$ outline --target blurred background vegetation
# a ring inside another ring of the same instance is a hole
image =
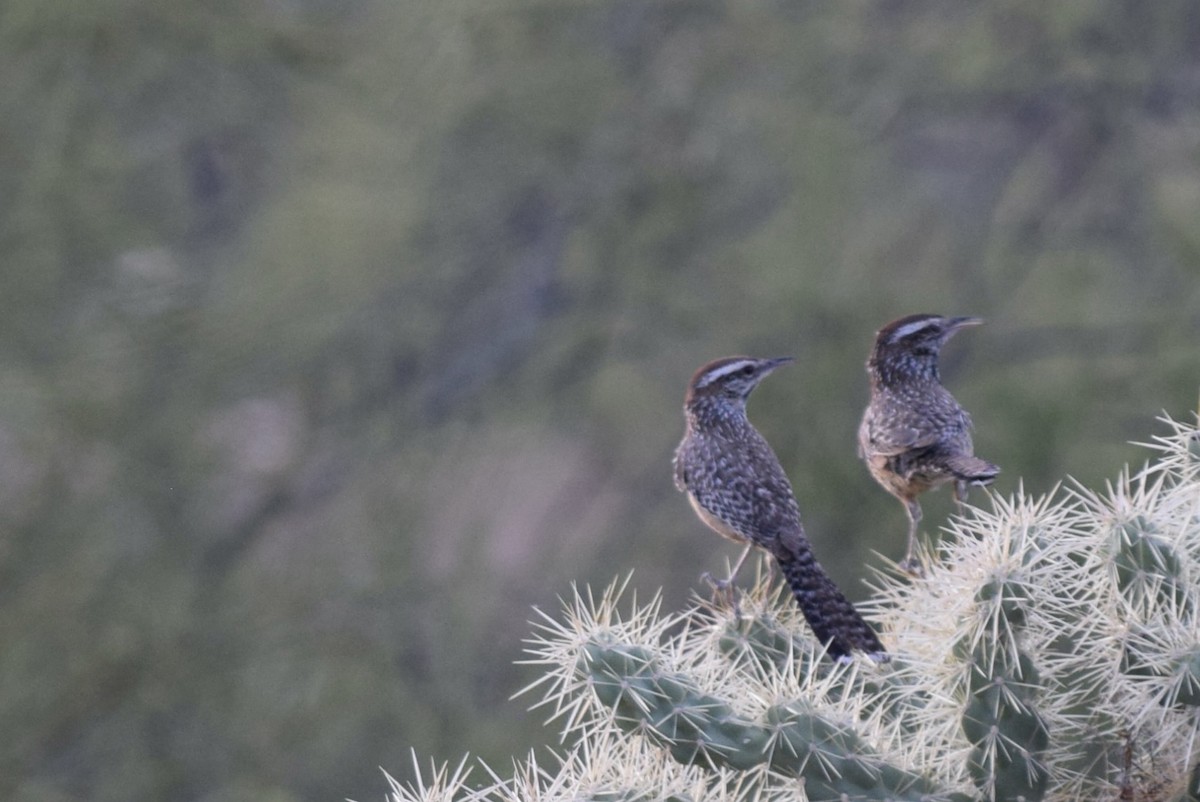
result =
[[[1156,413],[1195,410],[1200,379],[1200,4],[1192,0],[734,2],[725,0],[10,0],[0,5],[0,304],[0,797],[12,800],[304,800],[381,797],[381,766],[405,777],[409,752],[454,761],[466,750],[497,765],[553,738],[513,692],[535,677],[516,661],[535,605],[552,611],[571,581],[600,583],[635,568],[634,586],[675,608],[736,550],[700,526],[669,479],[684,385],[699,363],[734,352],[798,357],[755,395],[750,412],[789,470],[820,558],[854,598],[867,594],[863,578],[903,553],[905,516],[855,459],[854,434],[867,389],[862,366],[875,328],[917,310],[987,318],[946,349],[945,380],[976,418],[978,452],[1004,467],[997,490],[1047,492],[1066,474],[1094,483],[1143,458]],[[946,492],[925,504],[931,533],[952,506]]]

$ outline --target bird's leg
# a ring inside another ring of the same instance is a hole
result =
[[[736,598],[736,588],[734,584],[736,576],[754,546],[753,544],[747,544],[732,568],[727,578],[722,580],[714,578],[711,573],[705,572],[701,577],[714,591],[714,600],[721,596],[725,597],[727,603],[734,609],[735,615],[740,616],[740,611]]]
[[[917,547],[917,530],[923,514],[920,504],[914,498],[904,500],[909,522],[907,551],[905,557],[899,565],[900,569],[911,576],[920,577],[924,576],[924,570],[916,555]]]
[[[739,557],[735,563],[726,579],[715,579],[710,572],[704,572],[700,578],[711,586],[716,591],[725,591],[733,586],[737,574],[753,547],[753,544],[747,544]]]
[[[768,577],[766,583],[768,586],[773,585],[777,577],[781,575],[781,571],[776,560],[772,560],[768,562]]]
[[[963,513],[963,509],[968,497],[968,483],[964,480],[960,479],[955,481],[954,492],[954,498],[956,505],[956,511],[960,517]]]
[[[737,575],[748,556],[754,547],[754,544],[747,544],[743,550],[735,564],[734,564],[726,581],[726,584],[732,586]]]

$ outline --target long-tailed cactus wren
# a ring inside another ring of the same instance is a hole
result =
[[[918,314],[897,319],[879,330],[866,367],[870,381],[870,400],[858,431],[858,452],[876,481],[904,504],[909,520],[907,552],[899,567],[916,577],[923,573],[916,551],[916,535],[922,512],[917,496],[952,480],[955,485],[955,501],[960,505],[965,501],[968,485],[988,485],[1000,471],[996,465],[974,456],[970,416],[941,384],[938,359],[942,345],[960,329],[982,323],[980,318]]]
[[[840,661],[849,661],[851,650],[863,651],[878,662],[889,658],[879,639],[816,561],[804,531],[792,488],[773,450],[747,419],[746,399],[762,379],[792,358],[760,359],[739,356],[716,360],[700,368],[690,381],[685,400],[686,431],[674,457],[675,485],[686,494],[701,520],[716,532],[746,546],[727,580],[715,584],[728,588],[752,547],[760,547],[775,557],[809,625],[830,656]]]

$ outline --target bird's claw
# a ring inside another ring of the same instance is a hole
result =
[[[713,590],[713,603],[722,602],[733,610],[735,618],[741,618],[741,613],[737,588],[734,582],[730,579],[718,579],[709,572],[704,572],[700,578]]]
[[[925,574],[924,566],[918,558],[914,556],[908,556],[897,565],[899,569],[911,577],[919,579],[924,578]]]

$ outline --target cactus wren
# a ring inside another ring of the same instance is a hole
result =
[[[773,450],[747,419],[746,399],[762,379],[792,358],[763,359],[729,357],[706,364],[693,375],[685,399],[686,431],[673,459],[676,488],[687,493],[690,502],[702,521],[719,534],[746,546],[727,580],[714,582],[716,588],[729,588],[752,547],[759,547],[774,555],[806,620],[831,657],[848,662],[852,650],[862,650],[877,662],[889,659],[877,636],[816,561],[804,532],[793,490]]]
[[[982,323],[980,318],[918,314],[897,319],[879,330],[867,364],[870,386],[870,400],[858,431],[858,452],[877,482],[905,505],[909,521],[907,553],[899,568],[917,577],[923,572],[915,553],[917,528],[923,514],[917,496],[952,480],[955,484],[955,500],[959,506],[965,501],[968,485],[988,485],[999,472],[999,467],[973,455],[970,417],[940,382],[938,359],[941,346],[961,328]]]

